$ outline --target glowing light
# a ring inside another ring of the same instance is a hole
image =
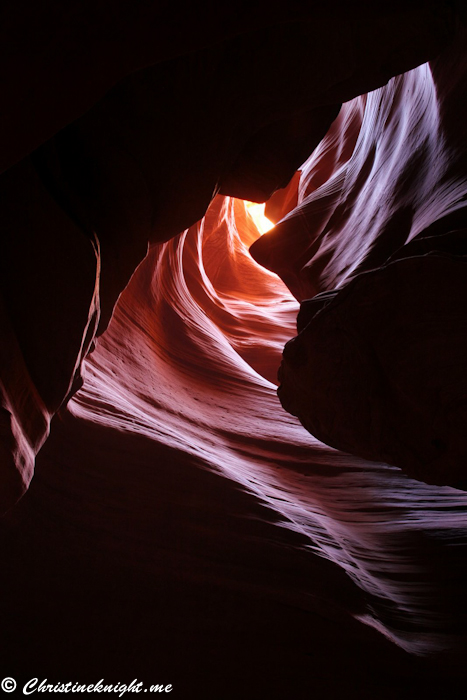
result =
[[[246,201],[245,204],[247,210],[260,234],[262,235],[267,232],[273,228],[275,224],[271,221],[265,216],[265,203],[260,203],[250,202]]]

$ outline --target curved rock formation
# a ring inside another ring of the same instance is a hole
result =
[[[300,335],[285,347],[280,394],[284,407],[300,418],[304,426],[327,444],[360,456],[397,465],[416,478],[431,483],[465,486],[465,399],[467,388],[464,356],[467,352],[464,301],[467,291],[465,278],[467,173],[465,160],[466,134],[457,117],[465,108],[465,55],[461,39],[430,68],[426,65],[393,80],[383,89],[345,105],[329,133],[304,166],[298,205],[275,229],[251,246],[256,259],[281,275],[296,296],[303,301],[298,321]],[[457,67],[456,79],[445,80],[449,64]]]
[[[77,384],[80,364],[93,336],[98,314],[100,333],[107,327],[115,302],[151,243],[167,240],[199,220],[217,192],[264,200],[292,177],[298,165],[321,140],[343,101],[385,83],[389,77],[434,56],[456,33],[457,12],[436,1],[422,12],[419,4],[374,10],[359,2],[337,16],[293,5],[280,18],[242,32],[236,23],[226,30],[221,10],[214,16],[216,43],[203,31],[199,38],[203,49],[167,47],[151,54],[145,25],[138,51],[132,53],[135,27],[160,21],[159,9],[136,6],[133,14],[100,16],[100,4],[91,20],[96,35],[91,35],[87,55],[70,51],[83,30],[86,13],[81,7],[71,22],[71,9],[53,13],[51,25],[41,14],[34,41],[21,52],[25,65],[15,66],[20,91],[5,114],[13,121],[3,167],[9,166],[37,146],[41,147],[1,175],[3,247],[2,294],[18,338],[21,355],[13,364],[25,363],[29,377],[17,381],[27,407],[36,402],[36,392],[45,406],[37,409],[44,417],[29,430],[30,419],[7,387],[2,398],[2,428],[11,456],[2,468],[5,478],[3,508],[18,499],[31,477],[32,456],[46,438],[49,419]],[[7,59],[14,61],[19,48],[10,39],[25,31],[37,17],[24,16],[12,9],[4,48]],[[128,64],[112,60],[103,37],[118,37],[126,20]],[[39,246],[49,262],[39,264],[38,280],[19,260],[18,241],[24,241],[32,262]],[[40,21],[45,22],[49,44],[41,45],[37,38]],[[36,111],[36,120],[25,124],[22,116],[28,105]],[[58,51],[62,58],[50,71],[50,51]],[[42,88],[41,99],[30,86],[34,78]],[[14,367],[7,364],[3,373],[11,375]],[[51,117],[45,122],[44,105]],[[41,270],[50,281],[40,279]],[[88,59],[96,61],[91,71]],[[202,95],[202,110],[196,107]],[[308,68],[319,64],[319,71]]]
[[[463,300],[467,296],[466,258],[429,254],[392,262],[383,268],[360,275],[319,309],[296,339],[286,345],[281,373],[280,398],[285,408],[299,417],[307,429],[325,443],[353,454],[397,465],[413,477],[429,483],[449,484],[463,488],[466,483],[465,461],[467,450],[465,441],[466,395],[465,363],[467,331]]]
[[[17,3],[4,15],[11,70],[5,89],[7,140],[0,183],[3,246],[1,263],[1,508],[8,511],[0,531],[5,579],[0,599],[5,671],[17,676],[122,681],[138,676],[151,685],[155,665],[180,694],[217,698],[303,696],[413,697],[414,691],[455,697],[455,680],[465,678],[465,545],[467,497],[461,490],[414,481],[390,462],[425,481],[462,485],[465,411],[465,203],[466,187],[465,57],[462,9],[456,2],[397,2],[381,8],[363,0],[321,8],[292,2],[287,6],[197,5],[181,24],[172,7],[140,1],[121,14],[105,0],[96,4],[43,5],[32,17]],[[266,213],[278,225],[260,238],[244,203],[233,196],[267,201]],[[316,438],[279,406],[275,374],[286,342],[280,397]],[[12,508],[29,484],[37,452],[37,470],[29,492]]]

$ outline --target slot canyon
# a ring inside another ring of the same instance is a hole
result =
[[[0,407],[1,679],[15,680],[18,694],[30,678],[54,684],[163,684],[175,698],[237,699],[458,698],[466,688],[467,626],[467,14],[462,1],[314,2],[196,3],[189,7],[145,0],[128,3],[6,0],[0,14],[2,56],[0,184],[2,251],[0,258]]]

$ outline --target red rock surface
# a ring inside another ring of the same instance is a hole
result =
[[[412,482],[395,468],[350,457],[313,440],[292,417],[280,409],[275,384],[267,378],[279,361],[284,340],[293,333],[297,304],[280,280],[251,260],[246,249],[256,234],[242,203],[218,197],[203,221],[172,241],[153,248],[122,295],[111,324],[86,363],[85,385],[55,420],[51,436],[39,456],[36,475],[29,492],[5,520],[2,535],[4,563],[9,573],[3,596],[3,633],[8,645],[4,663],[21,678],[44,673],[48,678],[143,679],[150,684],[162,675],[183,698],[202,685],[206,697],[238,698],[239,688],[248,697],[290,692],[298,698],[312,689],[338,699],[348,686],[351,697],[401,697],[412,697],[414,687],[453,693],[463,674],[464,586],[462,545],[466,525],[467,501],[464,492]]]
[[[419,3],[370,10],[364,1],[335,14],[293,4],[277,18],[271,6],[261,24],[264,7],[254,7],[250,25],[226,15],[227,9],[198,7],[192,23],[188,14],[174,41],[167,42],[174,18],[167,6],[139,4],[121,14],[104,2],[95,5],[58,7],[51,3],[30,14],[20,5],[6,5],[4,25],[5,84],[2,90],[7,107],[2,114],[6,139],[1,183],[3,247],[1,292],[19,342],[19,348],[34,386],[51,416],[78,381],[79,368],[99,314],[99,333],[107,327],[115,302],[151,243],[167,240],[201,219],[216,193],[263,200],[288,182],[301,162],[317,146],[345,100],[386,83],[389,77],[436,55],[455,36],[458,22],[455,10],[437,2],[422,11]],[[29,418],[18,414],[18,404],[7,393],[2,400],[7,447],[18,455],[17,476],[12,473],[16,457],[10,458],[0,472],[5,477],[3,507],[15,501],[30,478],[32,453],[43,443],[48,428],[36,426],[18,437],[19,425],[25,427]],[[30,457],[19,445],[29,443]],[[34,273],[30,268],[39,254]]]
[[[106,4],[45,10],[21,18],[21,4],[8,11],[6,130],[9,135],[0,187],[3,252],[1,263],[2,508],[10,508],[1,527],[3,582],[1,609],[5,676],[108,682],[140,680],[172,683],[179,697],[430,697],[454,697],[464,673],[466,494],[448,486],[436,487],[406,477],[390,460],[419,477],[427,476],[417,461],[406,459],[407,439],[418,447],[425,433],[418,414],[437,421],[436,406],[443,406],[443,430],[456,436],[448,467],[457,484],[461,477],[463,381],[464,201],[466,190],[463,31],[453,3],[394,3],[383,9],[360,2],[321,11],[293,3],[278,14],[272,5],[253,7],[251,26],[225,6],[199,8],[172,37],[173,9],[138,2],[120,16]],[[260,239],[243,203],[229,195],[265,199],[293,176],[287,189],[276,191],[266,206],[277,228]],[[284,345],[294,334],[299,301],[324,293],[301,306],[298,339],[287,345],[281,399],[320,439],[361,456],[354,457],[322,444],[279,406],[276,375]],[[384,359],[387,376],[395,378],[390,404],[373,380]],[[348,354],[348,333],[356,335],[365,352]],[[32,478],[34,456],[40,450],[30,492],[11,509]],[[448,437],[438,432],[431,447],[441,451]]]

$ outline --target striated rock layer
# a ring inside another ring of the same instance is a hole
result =
[[[18,120],[0,184],[4,254],[1,260],[3,507],[11,506],[28,485],[38,449],[37,471],[29,492],[1,523],[2,562],[7,573],[0,596],[5,673],[55,680],[165,681],[187,697],[395,697],[429,693],[455,698],[455,680],[465,678],[467,494],[448,486],[436,487],[413,480],[388,461],[427,481],[462,481],[465,322],[463,316],[465,159],[464,60],[452,3],[394,3],[381,11],[361,2],[340,13],[289,7],[281,25],[271,6],[266,28],[255,8],[254,30],[242,32],[243,21],[218,8],[213,25],[223,39],[213,41],[206,23],[198,44],[171,45],[155,58],[154,15],[143,33],[131,30],[126,49],[130,55],[141,35],[140,53],[127,65],[121,41],[124,25],[98,4],[95,23],[65,21],[70,33],[90,26],[93,81],[73,53],[77,83],[56,97],[63,65],[33,45],[38,70],[61,109],[38,108],[38,120]],[[261,239],[243,203],[229,195],[262,200],[272,194],[265,210],[278,225]],[[282,371],[281,400],[316,437],[280,407],[275,379],[283,347],[294,333],[299,299],[299,337],[287,344]],[[20,81],[24,94],[15,104],[39,105],[38,94]],[[58,56],[67,32],[51,32]],[[410,70],[448,46],[434,63]],[[98,71],[113,64],[113,52],[120,56],[118,70]],[[317,440],[357,453],[352,457]]]
[[[413,476],[426,482],[466,487],[467,331],[465,315],[467,234],[465,202],[467,194],[466,131],[459,114],[465,114],[467,66],[463,38],[431,66],[425,65],[395,79],[387,87],[344,105],[334,125],[303,168],[298,205],[273,231],[251,246],[255,258],[280,275],[298,299],[303,301],[298,322],[299,336],[286,346],[281,373],[280,397],[285,408],[299,417],[305,427],[326,443],[363,457],[395,464]]]
[[[91,12],[89,6],[43,7],[33,14],[23,12],[21,5],[7,6],[2,45],[5,58],[3,133],[9,133],[2,160],[0,222],[3,238],[0,292],[17,341],[18,358],[6,364],[1,374],[11,376],[15,367],[26,365],[13,397],[8,387],[2,393],[2,426],[8,457],[1,468],[3,509],[15,502],[30,482],[34,455],[46,438],[50,418],[79,384],[80,366],[96,332],[102,333],[110,319],[115,303],[151,243],[166,241],[201,219],[216,193],[263,201],[291,179],[298,166],[320,142],[346,100],[385,84],[390,77],[438,55],[459,33],[460,12],[455,3],[398,3],[371,9],[364,0],[340,7],[340,12],[292,2],[277,18],[272,7],[255,6],[250,24],[231,18],[230,8],[197,7],[195,19],[189,14],[173,42],[172,12],[159,6],[140,3],[121,14],[103,0]],[[31,420],[28,407],[36,403],[35,412],[43,417]],[[193,38],[184,43],[187,27]]]
[[[436,540],[446,527],[464,536],[467,496],[452,489],[435,489],[409,480],[397,470],[380,463],[370,464],[343,456],[307,436],[296,421],[279,409],[274,380],[284,341],[293,334],[297,303],[278,279],[253,261],[246,250],[258,234],[242,202],[218,197],[203,221],[172,241],[153,248],[122,295],[112,322],[86,365],[86,383],[69,405],[72,415],[118,429],[141,434],[184,455],[190,455],[200,466],[228,478],[272,509],[285,527],[308,538],[311,548],[343,569],[372,602],[360,617],[412,652],[429,653],[460,642],[449,636],[454,610],[439,618],[421,592],[423,577],[437,574],[425,571],[430,561],[417,556],[409,543],[423,531]],[[343,383],[324,379],[328,394]],[[362,414],[350,410],[345,425],[351,424]],[[443,586],[431,594],[441,602]],[[431,630],[427,636],[420,636],[419,628]]]
[[[281,410],[273,380],[285,340],[293,334],[298,304],[279,279],[252,261],[247,248],[258,234],[242,202],[218,197],[203,220],[172,241],[153,247],[121,296],[112,321],[87,361],[85,384],[55,420],[52,435],[39,456],[36,475],[28,494],[6,519],[2,539],[9,583],[2,601],[3,634],[9,642],[4,662],[24,675],[34,669],[58,680],[64,676],[117,679],[143,677],[154,683],[155,667],[185,697],[196,684],[207,683],[206,697],[238,698],[238,683],[247,697],[291,691],[298,697],[313,689],[338,699],[349,685],[354,697],[394,697],[412,697],[414,687],[452,693],[463,672],[466,621],[464,556],[467,521],[467,494],[410,480],[396,468],[342,454],[310,437],[295,418]]]

